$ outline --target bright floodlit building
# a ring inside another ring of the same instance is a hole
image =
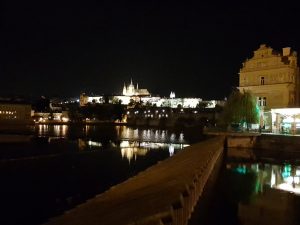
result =
[[[138,82],[136,85],[136,89],[135,86],[133,84],[132,79],[131,82],[127,87],[125,83],[124,84],[123,90],[122,94],[125,96],[150,96],[150,94],[148,90],[146,89],[139,89],[138,86]]]
[[[124,84],[122,95],[109,96],[109,103],[116,103],[121,102],[121,104],[128,105],[132,100],[135,102],[140,102],[145,105],[150,105],[160,107],[164,107],[179,108],[177,107],[186,108],[196,108],[200,102],[205,103],[206,108],[214,108],[217,104],[221,105],[225,102],[221,101],[212,100],[208,101],[204,101],[200,98],[181,98],[175,97],[175,92],[172,91],[169,98],[166,97],[152,96],[147,89],[139,89],[138,84],[134,87],[132,80],[129,85]],[[105,101],[104,96],[89,96],[84,93],[80,95],[80,106],[84,106],[90,103],[104,103]]]
[[[299,106],[299,68],[297,64],[297,55],[296,51],[292,51],[290,47],[286,47],[282,49],[282,52],[278,52],[262,43],[259,48],[254,53],[253,57],[244,62],[239,74],[239,90],[242,91],[244,90],[251,91],[253,95],[257,97],[258,105],[264,107],[264,109],[269,110],[272,108],[282,108]]]
[[[4,101],[6,102],[0,102],[0,124],[5,123],[27,123],[31,122],[31,105],[29,104],[17,102]]]
[[[257,103],[261,110],[260,125],[266,129],[275,133],[291,133],[293,134],[300,133],[300,108],[295,107],[299,107],[300,99],[300,87],[299,68],[297,62],[297,52],[288,47],[283,48],[281,52],[278,52],[262,43],[259,48],[260,49],[255,50],[252,58],[248,59],[244,62],[239,74],[239,90],[242,91],[244,90],[249,91],[257,98]]]

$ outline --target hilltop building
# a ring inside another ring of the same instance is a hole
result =
[[[131,79],[131,83],[127,86],[124,84],[122,95],[108,96],[109,103],[117,103],[122,102],[120,103],[124,105],[128,105],[131,101],[138,102],[144,105],[150,105],[158,107],[182,108],[196,108],[200,102],[206,103],[206,108],[213,108],[217,105],[223,105],[224,101],[209,100],[211,101],[204,101],[200,98],[181,98],[175,97],[175,92],[172,91],[169,98],[156,96],[151,96],[147,89],[139,89],[137,83],[136,88],[133,84]],[[80,106],[84,106],[88,104],[97,103],[104,103],[105,101],[104,96],[89,96],[84,93],[80,94]]]
[[[150,94],[148,90],[146,89],[139,89],[138,86],[138,82],[136,85],[136,89],[135,86],[133,84],[132,79],[131,82],[127,87],[125,83],[124,84],[123,90],[122,94],[125,96],[150,96]]]

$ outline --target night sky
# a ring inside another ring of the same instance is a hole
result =
[[[262,42],[278,50],[288,46],[300,53],[300,11],[290,0],[279,3],[247,3],[250,1],[240,1],[240,5],[225,0],[223,4],[212,1],[203,4],[200,0],[192,2],[144,0],[134,1],[101,1],[92,4],[86,1],[65,3],[52,1],[21,1],[5,0],[1,9],[1,63],[1,82],[0,95],[55,96],[79,96],[80,92],[100,94],[119,93],[125,82],[129,82],[131,77],[142,88],[147,88],[151,93],[168,96],[171,91],[175,91],[177,97],[183,96],[198,97],[205,99],[222,99],[229,94],[233,87],[238,85],[238,73],[243,61],[251,56]]]

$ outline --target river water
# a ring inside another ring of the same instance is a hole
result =
[[[223,173],[221,182],[225,185],[225,181],[229,185],[223,193],[223,201],[228,204],[234,206],[234,211],[230,212],[236,214],[235,221],[233,220],[231,224],[255,224],[300,224],[300,217],[299,213],[300,207],[300,163],[298,162],[292,164],[287,161],[275,162],[277,163],[260,160],[260,162],[245,163],[229,162],[226,163],[226,169]]]
[[[150,166],[175,154],[189,144],[183,132],[157,129],[144,129],[121,126],[90,126],[38,125],[30,128],[31,138],[26,137],[22,142],[22,135],[16,143],[0,143],[0,177],[1,181],[0,190],[0,203],[1,209],[0,224],[6,225],[39,224],[44,223],[47,219],[60,214],[64,211],[73,207],[125,180]]]
[[[15,143],[0,143],[0,205],[1,209],[0,224],[7,225],[42,224],[50,218],[60,214],[64,211],[70,209],[136,174],[141,171],[158,162],[172,156],[195,140],[201,141],[200,131],[198,139],[190,138],[188,133],[174,130],[150,129],[145,129],[122,126],[94,126],[38,125],[30,128],[31,139],[26,138]],[[215,184],[211,189],[204,212],[205,216],[191,224],[257,224],[300,224],[300,198],[300,162],[295,156],[294,160],[257,158],[255,161],[241,158],[231,158],[227,157]]]
[[[269,159],[259,158],[254,161],[243,158],[225,158],[223,166],[216,182],[208,194],[209,196],[206,200],[206,204],[200,219],[196,218],[189,225],[199,224],[199,220],[203,225],[221,225],[225,224],[238,225],[291,225],[300,224],[300,160],[294,159],[292,161],[281,159]]]

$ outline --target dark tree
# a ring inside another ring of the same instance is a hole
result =
[[[35,111],[40,112],[49,112],[50,110],[50,100],[47,98],[43,96],[41,96],[41,98],[36,101],[37,102],[33,104],[33,109],[34,107]]]
[[[234,90],[229,97],[224,107],[224,109],[222,115],[222,122],[227,125],[233,124],[237,124],[242,125],[246,123],[248,129],[251,123],[258,123],[259,121],[259,109],[256,103],[255,99],[250,92],[245,91],[242,93],[237,90]]]

